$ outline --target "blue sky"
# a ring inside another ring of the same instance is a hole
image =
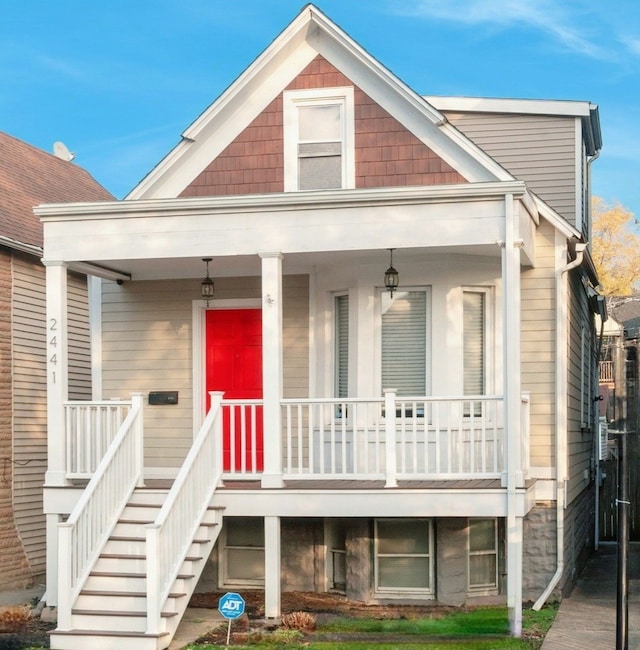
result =
[[[181,132],[217,97],[299,12],[305,0],[57,0],[0,1],[0,130],[48,151],[58,139],[77,155],[75,160],[117,197],[122,198],[178,141]],[[640,7],[635,0],[433,0],[317,0],[316,5],[388,68],[420,94],[582,100],[599,104],[604,143],[602,154],[594,164],[593,192],[611,203],[619,202],[640,218]]]

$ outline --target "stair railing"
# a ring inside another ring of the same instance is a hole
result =
[[[100,462],[82,495],[66,522],[60,523],[58,527],[59,560],[58,569],[58,630],[71,630],[71,612],[73,604],[135,487],[143,482],[143,399],[141,394],[133,394],[131,408],[114,439]]]
[[[210,392],[211,406],[203,424],[154,523],[146,525],[147,601],[147,634],[160,634],[162,609],[210,503],[222,473],[221,453],[222,449],[222,392]]]

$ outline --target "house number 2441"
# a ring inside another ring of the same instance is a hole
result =
[[[58,332],[57,328],[58,326],[57,321],[54,317],[49,320],[48,331],[48,341],[49,353],[48,360],[50,365],[52,376],[52,383],[56,383],[57,350],[58,342]]]

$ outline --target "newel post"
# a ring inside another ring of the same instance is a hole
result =
[[[396,449],[397,445],[396,430],[396,394],[395,389],[384,389],[385,429],[385,445],[386,467],[386,480],[385,487],[397,487],[397,456]]]
[[[144,487],[144,410],[143,406],[144,402],[142,393],[135,393],[131,395],[131,407],[133,411],[137,413],[133,426],[136,443],[137,456],[136,461],[138,474],[137,487]]]

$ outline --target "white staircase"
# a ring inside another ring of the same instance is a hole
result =
[[[50,646],[53,650],[161,650],[169,646],[221,529],[222,510],[214,507],[208,508],[196,532],[190,548],[162,609],[160,632],[147,633],[147,588],[146,527],[155,520],[167,495],[167,490],[138,488],[133,493],[85,582],[71,610],[71,624],[68,630],[57,629],[51,633]]]

